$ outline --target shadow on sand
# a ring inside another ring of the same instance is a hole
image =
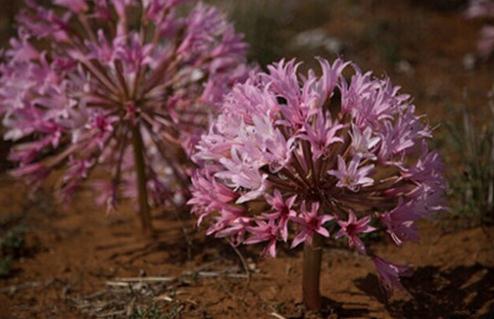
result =
[[[483,266],[479,264],[467,267],[463,266],[451,269],[443,270],[436,267],[429,266],[416,269],[411,277],[402,279],[402,284],[412,297],[408,300],[387,301],[385,296],[381,290],[376,275],[370,274],[355,281],[356,286],[364,292],[374,297],[385,306],[391,316],[398,318],[482,318],[489,319],[494,318],[494,268]]]

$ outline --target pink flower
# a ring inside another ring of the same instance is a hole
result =
[[[270,220],[277,220],[279,226],[282,239],[286,242],[288,238],[288,224],[289,220],[294,218],[297,214],[293,207],[296,199],[296,195],[291,196],[285,201],[282,196],[281,192],[278,190],[274,190],[274,196],[266,195],[266,202],[271,205],[273,212],[265,215]]]
[[[340,230],[336,233],[335,238],[347,237],[349,246],[354,247],[358,250],[357,251],[363,254],[366,254],[365,246],[358,236],[358,234],[368,233],[376,230],[377,229],[369,225],[371,219],[369,215],[358,220],[353,211],[350,211],[347,222],[338,220],[337,222],[340,226]]]
[[[477,47],[478,51],[482,57],[487,58],[489,57],[494,50],[494,27],[492,26],[484,26],[481,30],[480,34],[480,38],[477,44]]]
[[[226,170],[215,173],[215,177],[225,180],[230,187],[237,188],[242,188],[248,191],[237,199],[238,204],[257,198],[263,193],[266,187],[266,176],[257,170],[249,157],[240,158],[239,152],[236,148],[232,148],[231,152],[232,158],[223,158],[219,161],[226,169]]]
[[[467,8],[466,15],[470,18],[494,16],[494,2],[491,1],[493,0],[470,0],[469,3],[469,7]]]
[[[327,174],[335,176],[337,179],[338,177],[337,187],[345,187],[353,191],[357,191],[360,186],[369,186],[373,184],[374,180],[368,176],[369,172],[374,168],[374,164],[366,165],[360,167],[361,160],[360,156],[354,156],[350,162],[348,166],[342,156],[338,155],[338,170],[329,170]]]
[[[283,98],[283,104],[287,106],[282,108],[282,112],[286,110],[285,116],[291,125],[300,126],[304,124],[307,113],[298,111],[292,114],[289,110],[294,110],[299,108],[306,108],[308,105],[300,105],[301,99],[301,92],[297,75],[297,71],[300,64],[293,60],[286,62],[282,60],[278,63],[268,66],[269,75],[261,75],[267,83],[271,86],[270,88],[275,94],[280,93]]]
[[[420,149],[420,157],[415,164],[403,170],[402,176],[410,179],[420,184],[433,185],[439,186],[444,184],[444,178],[442,174],[444,167],[443,163],[440,157],[438,152],[434,151],[430,151],[428,146],[426,143],[422,143]]]
[[[285,138],[279,129],[275,128],[269,116],[253,116],[253,134],[256,141],[260,147],[261,156],[264,157],[264,161],[270,165],[272,171],[277,171],[286,165],[290,159],[294,139],[285,140]]]
[[[307,242],[310,244],[315,233],[317,233],[324,237],[329,237],[330,235],[326,228],[323,227],[324,224],[329,221],[334,219],[334,216],[330,215],[323,214],[319,214],[319,203],[316,202],[311,204],[311,210],[307,211],[305,206],[305,202],[303,202],[301,208],[301,217],[297,216],[292,218],[293,221],[301,225],[301,230],[293,240],[291,247],[293,248],[297,246],[303,242]]]
[[[400,245],[405,241],[419,241],[418,231],[415,224],[416,220],[420,219],[420,212],[418,212],[416,207],[412,201],[408,203],[402,203],[391,211],[383,214],[379,216],[380,221],[385,225],[388,233],[396,245]]]
[[[430,129],[426,126],[422,126],[418,117],[414,113],[415,106],[411,105],[410,108],[403,112],[395,123],[386,120],[380,133],[382,141],[380,150],[378,156],[381,161],[390,161],[391,157],[413,151],[419,138],[427,138],[431,137]]]
[[[303,133],[301,133],[300,138],[305,139],[310,142],[313,159],[316,160],[320,158],[328,148],[328,146],[334,143],[341,143],[344,141],[339,137],[335,134],[345,126],[330,122],[332,121],[329,119],[321,112],[316,113],[314,117],[314,124],[310,123],[305,123]]]
[[[380,141],[380,137],[372,137],[373,132],[370,127],[366,127],[362,133],[358,127],[354,125],[349,133],[351,137],[352,141],[351,148],[352,146],[352,153],[363,158],[368,158],[375,159],[374,156],[375,156],[373,151]]]
[[[490,0],[470,0],[469,6],[466,11],[466,18],[490,18],[494,17],[494,1]],[[494,50],[494,26],[487,24],[482,27],[480,33],[480,37],[477,43],[477,47],[479,55],[483,58],[486,59],[491,55]]]
[[[411,270],[407,267],[398,265],[388,262],[380,257],[374,256],[372,259],[376,268],[380,282],[387,293],[391,293],[394,289],[404,290],[404,288],[400,282],[400,276],[407,276],[411,275]]]
[[[244,243],[247,244],[255,244],[267,241],[268,243],[264,251],[264,254],[268,254],[272,256],[272,257],[276,257],[276,242],[278,238],[279,234],[279,228],[275,223],[274,219],[269,219],[267,223],[261,220],[256,221],[257,226],[253,227],[248,227],[247,231],[252,234]]]
[[[413,240],[415,228],[412,223],[443,208],[442,195],[446,187],[438,154],[427,148],[432,132],[417,113],[409,95],[403,94],[387,79],[376,78],[369,72],[363,73],[355,65],[338,59],[332,63],[320,58],[321,73],[310,70],[307,74],[300,74],[298,62],[284,60],[267,67],[268,72],[254,71],[246,81],[238,84],[225,96],[220,115],[213,121],[208,133],[203,135],[197,145],[193,160],[203,166],[198,172],[211,174],[216,182],[238,196],[229,204],[242,211],[241,219],[223,219],[224,212],[212,210],[208,213],[212,220],[223,220],[223,225],[210,231],[215,234],[231,228],[237,242],[246,231],[252,233],[248,243],[262,241],[268,243],[268,252],[274,256],[277,240],[286,241],[293,235],[292,248],[304,243],[311,244],[314,234],[329,238],[329,232],[323,225],[334,218],[339,222],[334,224],[337,237],[345,236],[352,247],[365,254],[365,248],[358,235],[378,230],[369,225],[377,220],[383,224],[394,240]],[[217,201],[201,192],[193,195],[192,205],[194,212],[204,213]],[[403,203],[413,206],[413,215],[399,213]],[[201,188],[199,180],[193,179],[193,190]],[[343,74],[353,73],[348,81]],[[307,210],[306,203],[312,206]]]
[[[335,88],[341,84],[340,81],[342,74],[343,70],[348,67],[352,63],[346,62],[340,59],[336,59],[332,65],[326,60],[318,57],[318,61],[320,65],[322,70],[322,74],[320,78],[315,83],[315,88],[312,87],[308,90],[310,81],[309,80],[306,84],[307,89],[303,91],[311,93],[307,93],[314,97],[317,101],[317,107],[321,108],[327,101],[327,99],[333,97],[334,92]],[[313,88],[315,92],[310,92]]]
[[[61,196],[67,197],[78,189],[97,166],[106,171],[112,190],[103,192],[108,198],[99,202],[114,203],[118,197],[114,191],[133,197],[137,195],[135,187],[134,139],[143,139],[142,155],[150,204],[156,206],[166,204],[177,205],[181,200],[175,194],[187,195],[188,176],[191,165],[186,153],[191,153],[203,132],[207,130],[210,118],[219,111],[219,105],[225,94],[236,82],[245,80],[250,70],[245,57],[247,45],[219,10],[203,4],[180,7],[188,0],[110,0],[100,1],[78,0],[53,0],[51,6],[32,0],[27,0],[25,9],[18,16],[18,36],[10,40],[11,47],[4,52],[5,62],[0,67],[0,112],[5,128],[4,138],[17,143],[8,157],[20,167],[14,172],[17,176],[41,180],[59,169],[65,171],[59,184]],[[91,163],[82,170],[81,163]],[[134,22],[138,11],[139,23]],[[222,206],[215,202],[214,207]]]
[[[207,231],[207,235],[215,234],[215,237],[223,238],[224,237],[228,237],[232,238],[232,243],[237,244],[244,242],[244,236],[252,219],[244,215],[244,211],[241,209],[233,207],[229,207],[220,211],[220,215],[215,217],[215,222]]]
[[[11,38],[10,41],[11,50],[6,51],[6,56],[11,59],[16,61],[23,62],[39,59],[40,57],[40,52],[29,42],[31,35],[23,30],[19,30],[19,39],[15,38]]]
[[[192,197],[187,203],[191,205],[195,205],[192,211],[198,215],[198,226],[202,221],[203,219],[211,213],[216,211],[229,210],[233,209],[233,202],[237,199],[237,194],[232,191],[227,187],[217,182],[211,174],[206,171],[202,172],[195,172],[192,178],[193,182],[193,186],[191,189]]]

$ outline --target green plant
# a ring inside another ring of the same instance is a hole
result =
[[[17,259],[24,255],[26,251],[25,230],[22,226],[18,226],[13,228],[6,232],[4,236],[0,238],[0,278],[7,277],[11,274],[13,261],[15,259]]]
[[[151,304],[153,305],[142,307],[137,307],[132,313],[130,317],[130,319],[161,319],[165,318],[158,307],[154,304]]]
[[[400,49],[399,40],[396,35],[396,27],[388,21],[384,20],[377,20],[374,24],[370,25],[364,38],[367,45],[371,47],[378,55],[382,61],[390,65],[394,65],[399,62],[402,58]]]
[[[21,256],[25,250],[25,244],[26,246],[25,237],[25,229],[19,226],[13,228],[6,233],[0,240],[0,256],[10,256],[14,258],[17,258]]]
[[[134,310],[130,316],[130,319],[175,319],[180,317],[180,314],[183,309],[183,306],[179,304],[174,304],[170,310],[166,313],[163,313],[157,305],[153,303],[154,304],[138,307]]]
[[[10,257],[6,257],[4,258],[0,258],[0,278],[7,277],[9,276],[12,270],[12,260]]]
[[[207,2],[217,5],[224,9],[229,15],[234,22],[236,29],[244,34],[246,42],[249,43],[249,59],[258,63],[263,67],[274,61],[280,59],[288,53],[299,56],[302,52],[290,50],[289,45],[290,41],[298,34],[303,31],[312,30],[326,23],[329,19],[331,6],[324,0],[308,0],[304,1],[290,0],[256,0],[242,1],[220,0],[208,0]]]
[[[461,115],[461,120],[457,120],[448,126],[449,140],[459,165],[460,169],[453,170],[450,180],[450,194],[455,205],[457,213],[477,219],[477,221],[483,224],[490,224],[494,223],[494,100],[490,101],[490,115],[488,114],[484,121],[485,124],[477,126],[474,122],[470,113],[464,108]]]
[[[274,60],[279,59],[282,55],[284,47],[283,39],[280,35],[280,30],[285,29],[289,14],[287,6],[283,4],[284,0],[265,1],[261,0],[237,1],[210,0],[209,2],[220,5],[224,10],[228,12],[234,22],[237,29],[245,35],[245,39],[249,44],[249,58],[260,63],[260,65],[265,65]],[[279,14],[281,9],[284,14]]]

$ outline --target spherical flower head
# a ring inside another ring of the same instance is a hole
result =
[[[19,35],[11,40],[11,48],[4,53],[5,63],[0,66],[0,110],[6,130],[4,138],[18,142],[10,154],[10,159],[20,165],[14,174],[38,182],[56,168],[65,167],[66,171],[59,185],[64,196],[69,197],[98,166],[111,178],[100,195],[107,194],[107,198],[98,201],[114,204],[117,198],[115,191],[134,196],[133,174],[132,139],[136,134],[142,140],[148,191],[154,205],[175,201],[177,192],[186,192],[188,179],[185,165],[188,155],[199,139],[227,89],[237,82],[246,78],[250,69],[245,62],[246,45],[222,13],[213,7],[187,0],[55,0],[50,8],[36,0],[26,0],[26,9],[17,16]],[[192,2],[193,6],[181,6],[187,2]],[[103,183],[95,183],[100,189]]]
[[[445,186],[440,158],[437,153],[429,150],[428,143],[432,135],[422,116],[417,115],[408,95],[404,95],[387,79],[376,78],[369,72],[364,74],[353,64],[337,59],[332,63],[320,58],[321,76],[311,70],[305,75],[300,75],[296,61],[282,61],[268,67],[268,72],[255,72],[245,83],[237,84],[225,98],[221,113],[198,144],[194,159],[204,166],[196,173],[208,178],[211,187],[206,190],[198,179],[192,182],[193,198],[190,202],[197,217],[208,219],[214,229],[210,234],[224,234],[223,228],[240,243],[251,244],[263,242],[267,245],[264,252],[274,256],[276,252],[275,241],[291,241],[292,248],[302,243],[310,244],[315,236],[327,238],[345,238],[348,245],[362,254],[374,256],[371,250],[366,248],[362,235],[382,230],[386,231],[396,244],[417,239],[415,221],[442,209],[441,196]],[[209,191],[216,182],[236,194],[220,204],[220,209],[211,209],[211,205],[217,205],[217,199],[201,201],[210,196]],[[399,287],[394,280],[401,272],[390,273],[379,259],[375,259],[387,287]],[[225,222],[225,215],[234,227]],[[348,79],[343,76],[344,72],[351,75]],[[235,209],[236,214],[226,213]]]

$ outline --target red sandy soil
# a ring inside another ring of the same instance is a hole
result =
[[[154,301],[163,314],[169,314],[178,309],[181,316],[163,318],[270,318],[273,311],[287,318],[302,318],[303,312],[300,303],[301,253],[282,248],[278,259],[259,258],[255,249],[240,249],[252,271],[251,279],[244,278],[240,260],[231,247],[223,241],[204,237],[202,232],[195,232],[189,239],[192,243],[190,255],[180,222],[169,218],[157,218],[158,238],[152,241],[140,237],[135,217],[128,213],[106,216],[90,205],[81,205],[64,213],[58,212],[45,194],[26,201],[26,188],[4,181],[1,191],[0,204],[4,207],[10,207],[11,218],[18,217],[29,228],[28,247],[33,254],[18,261],[13,277],[0,281],[0,318],[82,318],[117,313],[113,318],[122,318],[134,299],[136,307],[142,303],[149,304]],[[402,281],[408,292],[400,293],[387,301],[380,290],[371,262],[366,258],[340,247],[325,246],[322,274],[322,292],[327,299],[327,309],[337,317],[386,318],[474,318],[494,313],[494,248],[491,244],[494,228],[479,228],[448,231],[436,221],[421,225],[424,239],[420,244],[409,244],[400,249],[376,241],[370,245],[378,254],[400,263],[413,264],[414,275]],[[175,281],[162,283],[158,286],[144,284],[133,285],[134,293],[126,286],[118,292],[106,283],[121,277],[140,277],[177,277]],[[182,224],[191,232],[194,225],[189,221]],[[221,275],[210,279],[205,272]],[[100,292],[101,298],[89,298]],[[90,198],[86,197],[78,202],[88,202]],[[189,270],[197,275],[184,275]],[[122,298],[119,305],[113,298]]]
[[[14,263],[14,272],[8,279],[0,279],[0,318],[126,318],[138,308],[153,305],[163,316],[136,316],[132,318],[305,318],[319,318],[314,314],[304,313],[301,302],[301,252],[288,250],[281,246],[278,259],[260,258],[258,247],[239,247],[251,272],[250,280],[246,278],[244,267],[237,253],[224,241],[205,237],[202,230],[197,231],[185,212],[182,223],[174,215],[154,214],[159,237],[152,241],[141,238],[131,202],[117,214],[107,215],[93,205],[90,194],[81,195],[68,209],[55,204],[48,191],[30,196],[27,188],[4,176],[0,180],[1,233],[16,223],[27,227],[27,255]],[[413,264],[414,274],[402,281],[407,291],[386,300],[379,288],[372,264],[368,259],[338,246],[325,246],[321,286],[326,301],[324,318],[494,318],[494,228],[465,228],[459,223],[438,219],[421,224],[423,240],[398,249],[381,241],[374,241],[369,244],[379,254],[395,262]],[[419,111],[429,113],[433,124],[447,119],[454,107],[465,103],[479,110],[485,110],[487,105],[486,93],[492,84],[493,62],[480,64],[473,71],[465,71],[462,64],[463,55],[474,50],[479,23],[464,20],[457,9],[431,5],[448,1],[340,1],[335,1],[324,27],[332,35],[344,40],[346,57],[379,74],[386,73],[413,95]],[[139,282],[128,285],[121,278],[150,276],[171,277],[156,283]],[[398,72],[388,49],[412,66],[412,73]],[[379,46],[384,43],[389,46],[386,50]]]

